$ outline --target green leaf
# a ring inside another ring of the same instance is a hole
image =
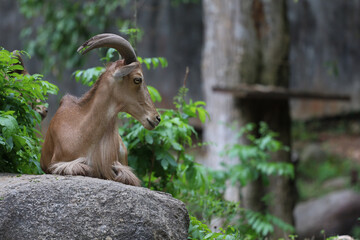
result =
[[[160,57],[158,58],[161,64],[162,68],[166,68],[168,65],[168,63],[166,59],[162,57]]]
[[[166,166],[170,164],[171,166],[176,167],[177,165],[177,164],[174,159],[174,158],[169,152],[164,149],[162,149],[156,153],[156,159],[161,161],[162,166]],[[163,162],[164,160],[164,164]]]
[[[101,57],[101,61],[104,61],[106,63],[111,62],[111,60],[117,52],[116,49],[112,48],[109,48],[107,51],[106,56],[102,58]]]
[[[18,124],[15,118],[9,115],[1,115],[0,118],[0,126],[2,126],[2,132],[5,138],[7,138],[15,134],[18,128]],[[0,112],[1,114],[1,110]]]
[[[204,239],[210,239],[210,237],[214,237],[214,233],[210,232],[212,233],[207,233],[209,234],[205,235]]]
[[[171,142],[172,147],[176,150],[179,151],[183,150],[183,146],[176,142]]]
[[[164,160],[161,160],[161,165],[165,171],[166,169],[167,171],[169,164],[169,163],[166,159],[162,159]]]
[[[144,60],[143,58],[143,62],[145,63],[147,69],[150,70],[151,68],[151,61],[152,63],[151,58],[145,58]]]
[[[12,65],[10,68],[11,71],[20,70],[24,70],[24,67],[21,65]]]
[[[149,145],[153,144],[153,136],[152,138],[151,134],[147,134],[146,133],[145,138],[146,143],[151,144]]]
[[[137,61],[141,64],[144,62],[142,57],[138,56],[137,57]]]
[[[206,106],[206,103],[203,101],[197,101],[193,104],[196,106],[201,106],[199,105]]]
[[[75,79],[77,82],[81,82],[84,85],[88,86],[92,86],[100,76],[105,70],[105,68],[103,67],[93,67],[95,68],[91,68],[84,70],[79,70],[73,73],[74,77],[75,75]]]
[[[159,59],[155,58],[151,58],[152,64],[153,64],[153,68],[156,69],[158,67],[159,63]]]
[[[6,140],[1,136],[0,137],[0,145],[5,145],[6,144]]]
[[[147,86],[149,93],[153,102],[161,102],[162,100],[162,98],[159,92],[158,91],[158,90],[151,86]]]
[[[206,119],[207,111],[206,113],[205,109],[201,108],[199,108],[197,109],[199,118],[202,123],[205,123]]]
[[[13,139],[14,138],[10,137],[6,139],[6,149],[8,152],[12,150],[14,145],[13,140]]]

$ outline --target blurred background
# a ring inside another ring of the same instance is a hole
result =
[[[10,51],[17,49],[27,51],[33,58],[24,60],[28,73],[43,73],[45,79],[59,86],[59,95],[49,97],[49,113],[42,126],[42,132],[45,132],[62,96],[67,93],[80,97],[88,88],[75,81],[73,73],[77,70],[102,65],[98,58],[101,54],[94,52],[81,58],[76,52],[77,47],[93,35],[104,32],[110,32],[130,37],[128,29],[136,28],[141,29],[134,39],[137,55],[143,57],[165,57],[169,67],[150,70],[144,67],[146,83],[157,88],[164,100],[156,106],[164,108],[173,108],[173,98],[184,83],[187,66],[190,70],[185,84],[189,91],[187,98],[206,101],[210,119],[204,125],[199,121],[192,121],[202,140],[213,143],[196,153],[196,161],[215,169],[223,167],[222,162],[232,163],[234,159],[218,155],[226,145],[238,141],[229,123],[239,128],[248,123],[266,122],[271,130],[278,133],[278,139],[291,149],[284,154],[273,154],[274,161],[293,163],[296,167],[296,179],[273,177],[266,188],[255,182],[245,188],[229,185],[224,197],[233,201],[241,201],[244,206],[254,210],[263,208],[261,198],[262,194],[271,192],[274,196],[273,205],[269,211],[286,222],[294,225],[299,238],[328,235],[347,234],[360,237],[360,196],[358,192],[358,174],[360,159],[360,68],[356,67],[360,60],[360,2],[356,0],[280,0],[276,1],[254,0],[245,1],[231,0],[153,0],[85,1],[65,0],[56,2],[40,0],[0,0],[0,46]],[[243,138],[239,142],[246,143],[247,139]]]

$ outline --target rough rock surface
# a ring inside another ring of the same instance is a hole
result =
[[[298,204],[295,209],[294,214],[296,225],[296,232],[300,239],[315,237],[315,239],[322,239],[324,238],[320,233],[323,229],[327,236],[334,236],[344,234],[350,234],[352,229],[358,221],[357,219],[360,215],[360,194],[351,190],[342,190],[327,195],[323,197]]]
[[[0,174],[0,239],[104,239],[108,240],[113,239],[135,240],[140,239],[173,239],[178,240],[187,239],[189,220],[188,214],[184,204],[170,195],[139,187],[134,187],[111,181],[79,176],[36,175],[25,175],[19,176],[7,174]]]
[[[303,148],[299,157],[300,157],[300,161],[305,162],[303,163],[316,162],[324,162],[327,158],[328,156],[323,146],[319,143],[308,143],[310,144],[305,144],[307,145],[301,148]]]

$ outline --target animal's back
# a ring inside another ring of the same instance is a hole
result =
[[[79,100],[78,98],[69,94],[65,94],[67,95],[64,95],[60,101],[59,108],[67,106],[76,105],[78,104]]]

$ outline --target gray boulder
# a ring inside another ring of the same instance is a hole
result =
[[[35,175],[23,175],[19,176],[6,174],[0,174],[0,239],[8,240],[15,239],[120,239],[128,240],[147,239],[172,239],[179,240],[188,238],[189,217],[184,203],[165,193],[152,191],[145,188],[130,186],[115,182],[93,178],[77,176]]]
[[[298,204],[295,208],[294,214],[296,226],[296,232],[300,239],[310,238],[315,237],[315,239],[325,239],[320,232],[324,229],[326,236],[333,236],[345,234],[350,234],[352,229],[356,224],[360,215],[360,194],[351,190],[342,190],[340,191],[334,192],[323,197]]]

